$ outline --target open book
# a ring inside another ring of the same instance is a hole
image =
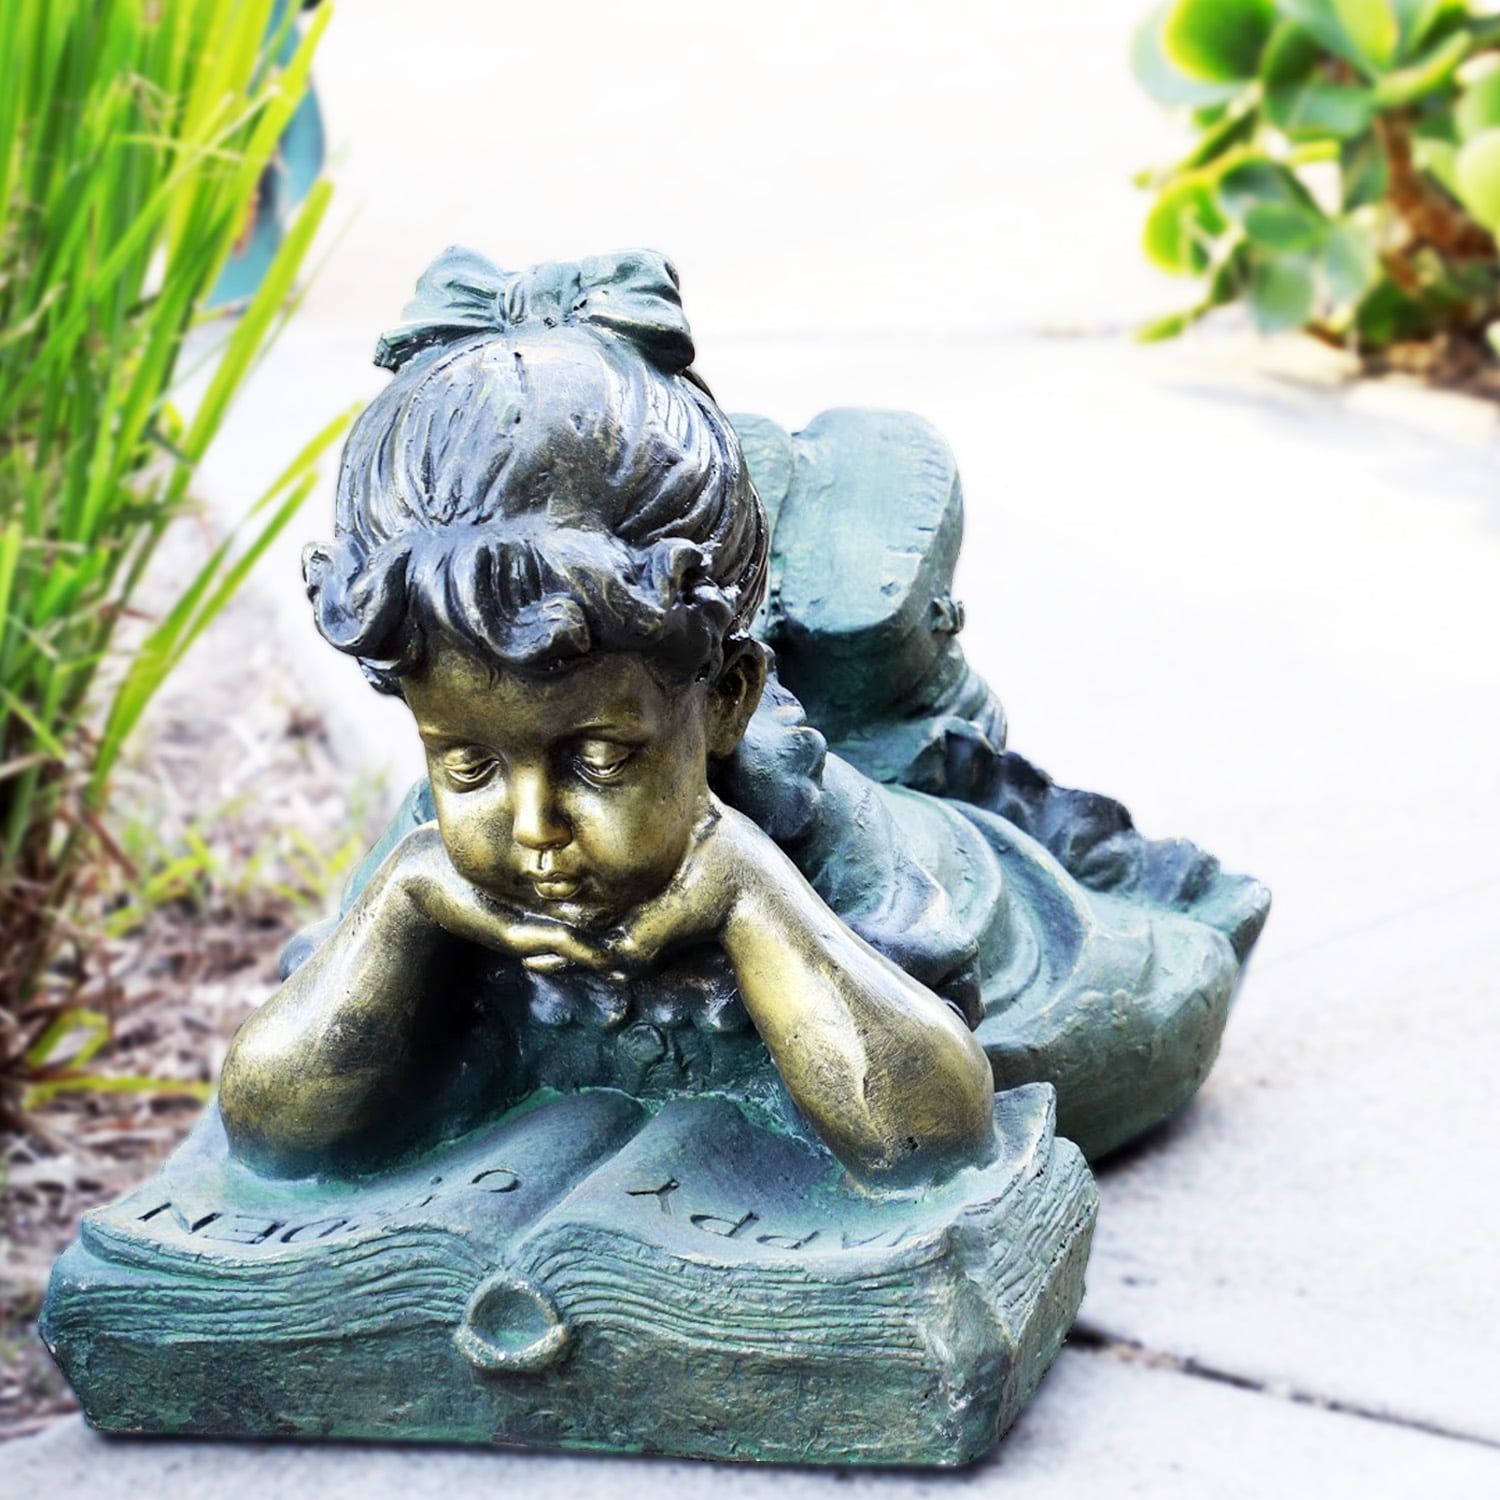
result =
[[[1052,1136],[1052,1091],[1042,1084],[1002,1094],[995,1106],[1002,1147],[995,1161],[918,1195],[867,1197],[819,1147],[774,1129],[719,1095],[677,1100],[655,1111],[605,1089],[534,1100],[498,1122],[386,1175],[357,1181],[268,1181],[231,1160],[214,1110],[153,1181],[85,1219],[81,1238],[57,1264],[44,1315],[43,1332],[98,1427],[119,1431],[491,1441],[786,1461],[955,1464],[982,1454],[1015,1416],[1059,1348],[1078,1303],[1095,1208],[1094,1186],[1076,1149]]]

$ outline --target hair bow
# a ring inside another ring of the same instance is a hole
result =
[[[475,252],[456,246],[444,251],[419,279],[416,298],[405,308],[403,324],[379,338],[375,364],[396,370],[421,351],[481,332],[520,329],[532,323],[547,327],[571,324],[594,325],[629,341],[659,367],[681,374],[695,358],[692,336],[680,301],[676,271],[662,254],[643,250],[619,252],[574,263],[547,263],[518,272],[505,272]]]

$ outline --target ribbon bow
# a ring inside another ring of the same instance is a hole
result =
[[[405,308],[403,324],[379,338],[375,364],[395,371],[421,351],[481,332],[517,329],[533,322],[548,327],[571,324],[593,325],[626,339],[660,367],[679,374],[691,365],[694,355],[692,336],[681,305],[675,269],[665,257],[653,251],[625,251],[572,263],[547,263],[519,272],[505,272],[473,251],[454,246],[443,252],[420,278],[415,299]]]

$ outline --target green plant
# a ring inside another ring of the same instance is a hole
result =
[[[294,822],[254,817],[256,793],[246,793],[217,807],[201,811],[193,823],[163,831],[157,820],[131,819],[119,832],[122,876],[110,882],[102,925],[104,937],[115,940],[138,930],[163,908],[172,904],[198,911],[213,903],[229,903],[253,913],[273,911],[289,920],[301,920],[327,906],[340,884],[383,831],[378,813],[381,781],[357,775],[343,804],[342,826],[335,835],[314,837]]]
[[[344,811],[346,826],[332,839],[314,838],[294,823],[268,822],[254,815],[249,794],[203,813],[193,822],[165,833],[157,821],[129,818],[118,831],[119,858],[99,889],[98,939],[105,944],[140,935],[169,907],[186,913],[183,920],[206,926],[214,914],[231,913],[252,930],[255,943],[262,949],[272,933],[325,908],[340,882],[358,862],[380,830],[371,799],[378,788],[365,777],[354,783]],[[26,1084],[20,1104],[27,1113],[66,1093],[112,1094],[125,1093],[205,1099],[210,1091],[206,1083],[120,1070],[118,1058],[107,1071],[96,1063],[113,1038],[112,1017],[96,1007],[76,1003],[49,1008],[48,1020],[30,1042],[22,1062]]]
[[[1500,319],[1500,264],[1494,234],[1500,226],[1500,23],[1466,0],[1176,0],[1150,15],[1137,34],[1133,61],[1139,82],[1162,104],[1185,112],[1198,136],[1182,160],[1143,179],[1157,193],[1144,230],[1147,253],[1163,269],[1204,278],[1204,295],[1193,307],[1147,326],[1143,337],[1171,337],[1220,304],[1244,301],[1262,331],[1299,327],[1372,359],[1413,340],[1466,348],[1479,360]]]
[[[59,1040],[48,1029],[67,996],[39,990],[58,962],[70,894],[97,841],[112,767],[152,695],[295,511],[315,481],[311,466],[344,424],[342,415],[309,442],[124,662],[112,648],[164,529],[189,506],[189,486],[246,377],[277,331],[330,193],[324,181],[307,197],[260,289],[228,330],[202,397],[185,417],[170,404],[184,340],[252,213],[261,176],[307,87],[312,54],[329,15],[319,11],[287,65],[272,65],[284,32],[268,35],[275,0],[20,0],[0,6],[0,367],[0,1114],[14,1099],[23,1074]]]

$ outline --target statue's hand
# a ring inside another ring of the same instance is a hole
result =
[[[719,936],[747,882],[755,879],[763,863],[757,856],[769,838],[754,823],[710,794],[706,810],[696,825],[686,853],[668,884],[632,909],[603,940],[609,959],[606,967],[630,972],[645,969],[670,949]]]
[[[392,852],[393,879],[421,916],[455,936],[521,960],[528,967],[542,972],[575,965],[595,969],[611,969],[619,966],[603,946],[563,923],[520,911],[493,898],[463,877],[453,865],[435,822],[414,829]]]

